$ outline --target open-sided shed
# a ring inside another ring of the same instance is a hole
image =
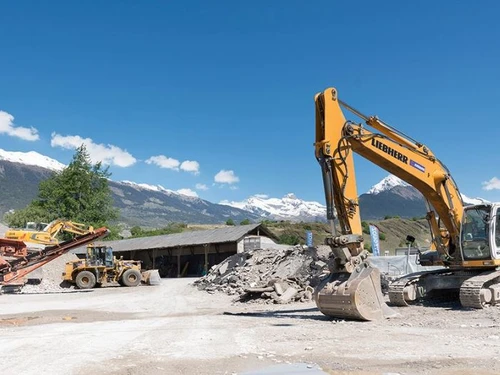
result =
[[[276,238],[263,224],[251,224],[207,230],[188,231],[183,233],[100,242],[100,244],[112,247],[117,258],[121,256],[125,259],[142,260],[144,269],[159,268],[161,277],[197,276],[205,274],[211,266],[220,262],[227,257],[236,253],[274,243]],[[85,256],[85,248],[80,248],[75,253],[80,256]]]

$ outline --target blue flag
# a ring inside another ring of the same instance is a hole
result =
[[[307,231],[306,234],[306,244],[308,247],[312,247],[313,245],[313,235],[311,231]]]
[[[369,225],[370,234],[372,246],[372,252],[374,256],[380,256],[380,252],[379,235],[379,231],[377,227],[373,225]]]

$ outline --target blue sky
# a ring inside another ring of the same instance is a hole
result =
[[[375,115],[428,146],[449,168],[464,194],[500,201],[500,153],[496,151],[500,141],[497,111],[500,94],[500,26],[497,19],[500,3],[493,1],[470,2],[462,1],[376,2],[234,1],[146,2],[109,0],[105,2],[21,1],[0,4],[0,40],[3,53],[0,59],[0,110],[14,117],[0,117],[0,147],[8,151],[37,151],[67,164],[71,158],[74,146],[85,139],[94,158],[107,158],[113,179],[160,185],[173,190],[190,189],[208,201],[241,200],[255,193],[278,197],[293,191],[299,198],[324,202],[320,169],[314,157],[314,94],[330,86],[336,86],[342,99],[367,114]],[[388,173],[356,157],[358,189],[363,193]],[[36,129],[37,137],[12,130],[20,127]]]

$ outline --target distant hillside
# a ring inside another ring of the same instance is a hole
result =
[[[214,203],[195,197],[191,197],[158,187],[143,185],[127,182],[121,182],[109,181],[115,206],[120,210],[120,222],[133,226],[137,225],[145,227],[155,228],[165,226],[169,223],[174,222],[213,224],[225,223],[228,218],[232,218],[236,223],[245,219],[256,220],[258,216],[242,209]],[[5,160],[0,160],[0,218],[11,209],[21,209],[25,207],[37,196],[39,183],[54,173],[52,169]]]
[[[49,177],[53,172],[52,170],[37,166],[31,165],[27,165],[0,159],[0,219],[3,214],[11,209],[21,209],[30,203],[38,194],[38,186],[41,181]]]
[[[158,185],[150,185],[128,181],[109,181],[115,206],[119,208],[121,215],[119,221],[130,226],[141,226],[147,228],[159,228],[173,222],[208,224],[223,224],[230,218],[237,223],[245,219],[255,222],[263,220],[282,220],[298,222],[326,222],[326,207],[318,202],[302,200],[291,193],[281,198],[272,198],[260,195],[253,196],[246,200],[239,202],[222,201],[218,204],[170,190]],[[0,149],[0,220],[4,213],[12,209],[21,209],[37,196],[39,183],[50,176],[53,172],[62,170],[65,166],[57,161],[35,152],[11,152]],[[359,197],[359,208],[363,220],[381,220],[388,216],[397,216],[404,218],[424,217],[426,211],[423,197],[416,189],[390,174]],[[482,202],[480,198],[469,199],[462,194],[465,204]]]
[[[386,250],[392,255],[395,248],[405,246],[405,240],[407,235],[411,235],[416,238],[417,244],[422,247],[429,247],[431,238],[426,219],[417,220],[394,218],[385,220],[374,220],[366,221],[367,224],[373,224],[378,227],[384,239],[380,241],[382,253]],[[288,240],[298,239],[301,244],[306,244],[306,232],[310,230],[313,234],[313,241],[314,245],[320,245],[324,244],[324,239],[330,234],[328,225],[323,223],[300,223],[280,222],[270,223],[266,222],[266,227],[278,237],[285,241]],[[364,242],[367,246],[371,246],[370,234],[363,233]]]

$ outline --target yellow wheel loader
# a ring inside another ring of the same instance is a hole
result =
[[[91,243],[87,248],[86,258],[75,261],[67,262],[65,266],[65,270],[62,275],[63,281],[74,284],[80,289],[90,289],[96,287],[111,285],[113,283],[117,283],[122,286],[133,287],[138,286],[143,282],[148,285],[155,285],[160,283],[160,278],[158,270],[154,270],[142,271],[140,261],[119,259],[114,256],[112,248],[108,246],[95,246]]]

